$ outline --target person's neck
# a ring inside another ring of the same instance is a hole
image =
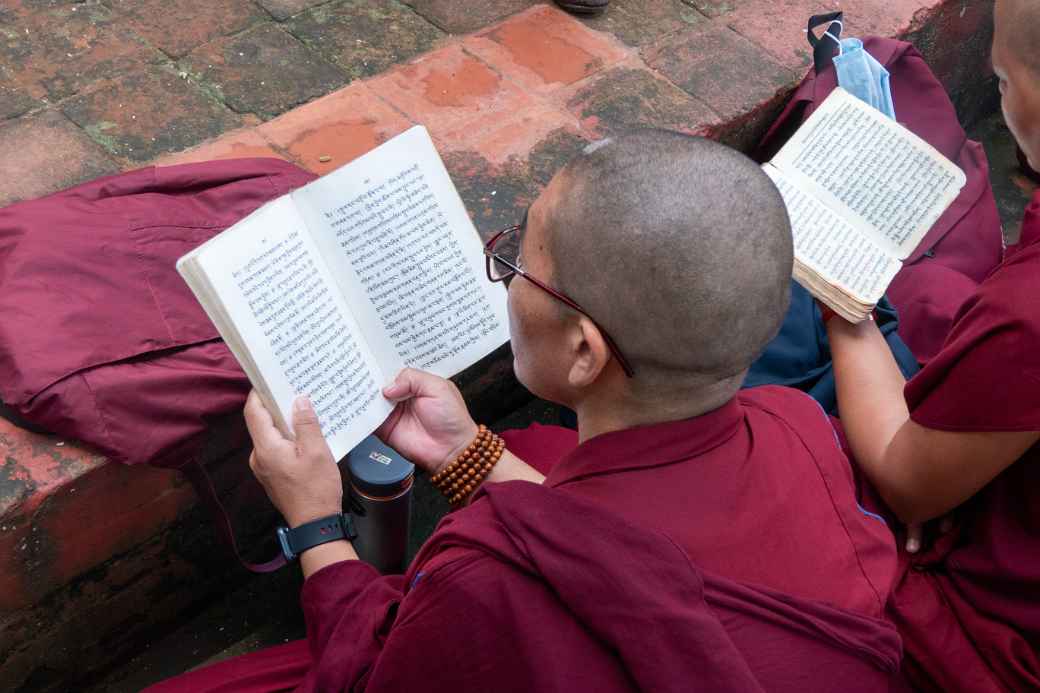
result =
[[[578,421],[579,443],[602,434],[642,426],[694,418],[714,410],[727,403],[734,396],[744,374],[735,382],[731,379],[697,388],[681,389],[641,396],[629,391],[620,396],[614,392],[595,392],[574,405]]]

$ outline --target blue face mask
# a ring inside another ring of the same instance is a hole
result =
[[[888,71],[872,56],[864,49],[862,41],[856,38],[847,38],[840,41],[841,53],[833,57],[833,63],[836,69],[838,84],[844,89],[868,104],[895,120],[895,113],[890,88],[890,76]]]

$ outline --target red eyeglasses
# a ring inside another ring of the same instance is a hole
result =
[[[503,281],[507,286],[514,275],[521,276],[566,305],[589,318],[598,328],[611,352],[618,362],[627,377],[633,377],[635,372],[611,336],[594,318],[575,301],[532,276],[522,269],[520,254],[520,235],[523,225],[516,225],[498,232],[485,244],[486,270],[489,281],[494,282]]]

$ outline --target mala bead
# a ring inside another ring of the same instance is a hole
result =
[[[431,481],[455,508],[461,506],[486,478],[505,450],[504,441],[481,423],[475,437],[459,455],[456,459],[431,477]]]

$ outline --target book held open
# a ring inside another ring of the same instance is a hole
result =
[[[480,239],[425,128],[417,125],[350,163],[262,207],[179,260],[176,266],[231,349],[283,433],[290,432],[291,406],[297,393],[310,396],[333,454],[339,460],[385,419],[393,407],[380,392],[405,365],[447,377],[456,373],[509,340],[504,286],[487,282]]]
[[[794,238],[794,278],[814,296],[850,322],[866,320],[909,255],[967,182],[963,172],[924,140],[839,87],[832,92],[771,161],[762,166],[779,189],[787,207]]]

